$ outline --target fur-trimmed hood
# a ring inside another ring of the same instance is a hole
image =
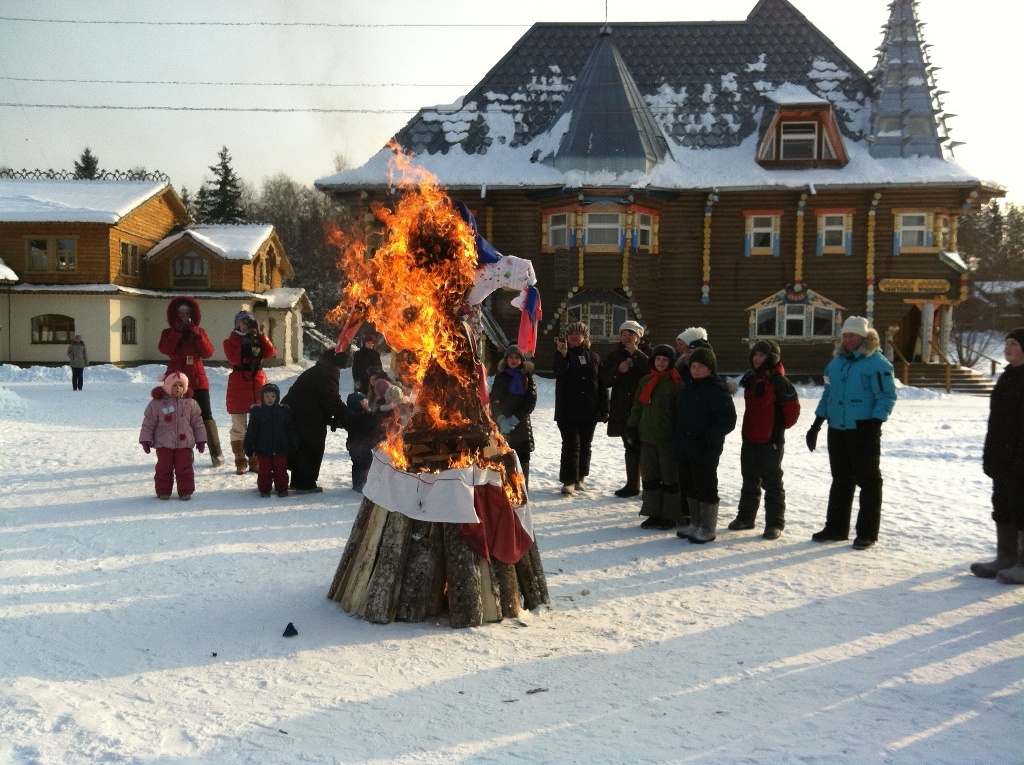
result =
[[[525,375],[533,374],[535,366],[533,361],[524,360],[519,367]],[[497,371],[499,373],[503,372],[507,367],[507,359],[503,358],[498,362]]]
[[[177,328],[177,312],[180,305],[188,305],[192,312],[192,324],[195,326],[201,326],[201,311],[198,302],[193,298],[189,296],[178,296],[171,299],[168,304],[166,311],[167,322],[169,327],[173,328]]]
[[[879,336],[875,329],[870,328],[867,335],[857,352],[866,357],[874,355],[880,348],[881,344]],[[836,343],[834,352],[834,356],[839,356],[846,353],[841,340]]]

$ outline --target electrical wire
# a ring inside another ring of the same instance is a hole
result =
[[[200,86],[221,86],[300,87],[359,88],[408,87],[422,88],[437,87],[453,88],[451,87],[469,88],[474,84],[432,83],[334,83],[292,82],[192,81],[158,80],[75,79],[71,78],[41,78],[0,76],[0,81],[47,83],[96,84],[161,85]]]
[[[176,26],[267,27],[382,28],[526,28],[532,25],[526,23],[512,24],[481,24],[468,23],[462,24],[442,23],[369,23],[325,22],[268,22],[264,21],[246,22],[200,21],[158,21],[62,19],[0,16],[0,21],[27,23],[62,24],[134,25],[143,26]]]
[[[202,107],[180,106],[129,106],[107,105],[65,104],[41,104],[0,102],[0,107],[54,109],[95,110],[140,111],[222,112],[275,113],[340,113],[363,114],[416,114],[421,108],[399,109],[311,108],[249,107]]]

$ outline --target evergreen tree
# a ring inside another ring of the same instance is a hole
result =
[[[203,184],[196,196],[196,217],[198,222],[208,224],[231,224],[246,223],[246,218],[242,205],[243,192],[242,183],[231,166],[231,157],[225,145],[218,154],[219,163],[208,168],[214,173],[214,179]]]
[[[74,163],[74,179],[96,179],[98,168],[98,158],[92,154],[90,148],[86,147],[81,155],[79,160]]]

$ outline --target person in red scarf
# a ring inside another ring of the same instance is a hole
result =
[[[643,491],[640,515],[646,518],[640,525],[643,529],[670,530],[676,526],[680,509],[678,469],[677,460],[672,450],[671,441],[677,413],[681,376],[674,367],[676,352],[670,345],[658,345],[653,349],[651,360],[653,371],[640,380],[636,397],[627,423],[626,440],[640,445],[640,467]]]

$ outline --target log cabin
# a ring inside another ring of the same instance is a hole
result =
[[[216,349],[212,362],[225,362],[221,341],[232,331],[234,314],[243,309],[254,313],[277,348],[277,356],[267,364],[296,363],[302,356],[302,317],[313,311],[303,289],[283,287],[283,280],[293,275],[292,268],[273,226],[250,224],[231,226],[196,226],[172,186],[160,181],[0,179],[0,285],[0,361],[22,365],[67,363],[66,348],[74,334],[83,335],[91,362],[131,365],[164,361],[156,346],[166,323],[165,305],[175,295],[188,294],[200,301],[204,325]]]
[[[541,291],[543,316],[536,360],[539,371],[550,367],[554,338],[568,321],[586,321],[596,350],[602,354],[617,342],[620,322],[632,318],[645,325],[651,343],[670,343],[687,326],[705,326],[723,371],[739,372],[748,367],[749,345],[761,338],[779,342],[790,374],[818,376],[830,356],[845,316],[865,315],[882,336],[887,355],[903,363],[944,361],[955,308],[968,294],[968,268],[956,249],[957,218],[1006,192],[1002,186],[975,177],[958,165],[914,0],[892,1],[874,68],[866,73],[786,0],[760,0],[743,21],[660,23],[536,23],[466,95],[450,106],[422,108],[394,138],[398,146],[476,214],[483,234],[502,252],[533,260]],[[363,165],[319,180],[316,186],[353,210],[388,198],[391,149],[386,147]],[[485,306],[495,346],[514,338],[519,319],[506,300],[492,297]]]

